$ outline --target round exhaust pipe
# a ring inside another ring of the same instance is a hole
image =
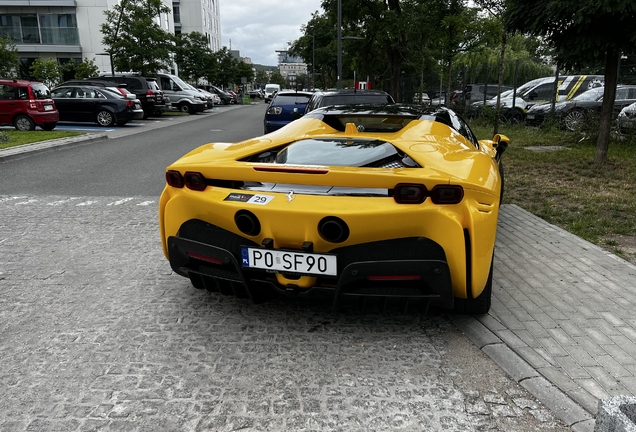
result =
[[[260,233],[261,229],[260,223],[258,219],[252,212],[245,210],[239,210],[235,215],[235,222],[238,229],[243,233],[250,236],[256,236]]]
[[[350,231],[346,223],[341,218],[330,216],[322,219],[318,225],[318,231],[322,238],[327,241],[333,243],[340,243],[346,241],[349,236]]]

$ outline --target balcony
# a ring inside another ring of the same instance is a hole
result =
[[[5,38],[10,37],[18,47],[21,45],[32,45],[36,44],[43,45],[72,45],[79,46],[80,44],[78,29],[67,27],[63,28],[59,27],[0,27],[0,36]]]

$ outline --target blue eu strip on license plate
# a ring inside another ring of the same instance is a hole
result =
[[[337,276],[337,259],[336,255],[310,253],[303,252],[243,247],[241,249],[241,259],[242,267],[284,272],[290,272],[311,275]]]

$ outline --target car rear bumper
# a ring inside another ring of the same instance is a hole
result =
[[[36,125],[40,125],[45,124],[59,122],[59,114],[58,110],[53,112],[35,112],[28,113],[33,119]]]
[[[338,277],[285,274],[283,279],[289,279],[293,283],[281,284],[279,276],[268,271],[241,267],[241,246],[257,247],[261,246],[236,234],[199,220],[190,220],[182,225],[178,236],[168,237],[169,262],[173,270],[180,275],[189,277],[195,287],[237,295],[244,293],[255,302],[274,293],[299,297],[330,296],[333,300],[333,306],[336,311],[343,297],[374,297],[416,300],[429,300],[435,305],[446,308],[453,308],[454,300],[449,268],[443,248],[432,240],[420,237],[412,237],[372,242],[343,247],[330,251],[338,258]],[[310,288],[299,288],[292,280],[308,277],[315,279]]]

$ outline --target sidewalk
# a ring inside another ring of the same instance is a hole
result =
[[[500,214],[494,271],[493,304],[489,314],[481,317],[454,316],[453,320],[475,344],[498,363],[503,369],[576,431],[592,431],[599,400],[618,395],[636,396],[636,266],[539,218],[515,205],[504,205]]]

